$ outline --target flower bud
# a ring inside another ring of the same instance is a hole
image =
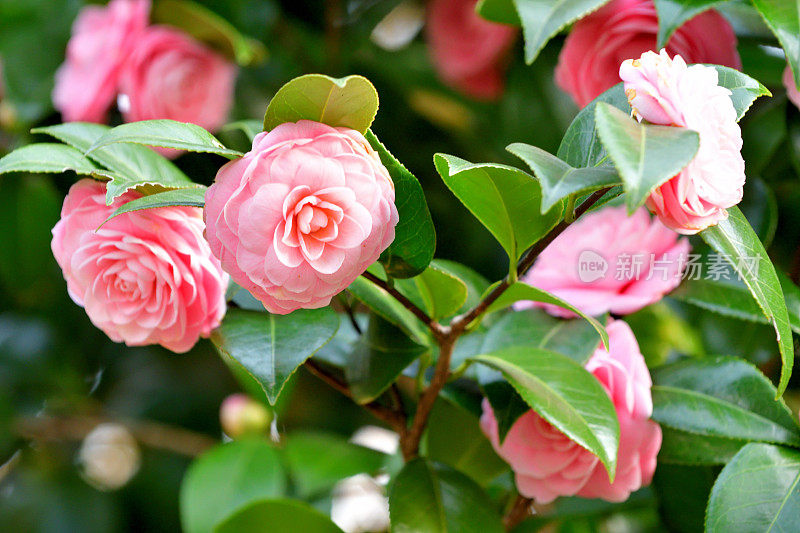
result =
[[[258,435],[263,434],[268,430],[273,418],[272,412],[263,405],[244,394],[234,394],[227,397],[222,403],[220,409],[220,420],[222,428],[225,434],[234,439],[250,435]]]

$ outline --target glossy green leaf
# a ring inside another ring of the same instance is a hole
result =
[[[748,441],[740,439],[732,439],[724,437],[714,437],[686,432],[662,424],[662,443],[658,455],[658,463],[690,465],[723,465],[730,461],[733,457]]]
[[[321,496],[332,489],[334,485],[343,479],[360,473],[375,474],[383,465],[386,459],[386,454],[349,442],[340,435],[315,431],[290,433],[285,439],[284,453],[293,484],[300,498],[307,499]]]
[[[728,280],[722,279],[718,280],[702,278],[685,280],[670,296],[674,298],[723,315],[745,320],[768,324],[768,320],[744,283],[735,278]],[[791,329],[800,335],[800,290],[783,272],[778,272],[778,277],[786,300],[787,308]]]
[[[756,99],[762,96],[772,96],[770,91],[758,81],[747,75],[733,68],[717,65],[711,65],[718,71],[718,84],[732,91],[731,98],[737,114],[737,121],[741,119]]]
[[[360,404],[366,404],[381,395],[391,384],[395,382],[405,368],[427,351],[427,347],[416,343],[407,337],[398,329],[378,316],[371,316],[367,331],[355,343],[344,368],[346,381],[348,382],[353,400]]]
[[[193,463],[187,472],[181,486],[180,501],[181,523],[187,533],[211,532],[218,523],[238,508],[253,501],[265,498],[282,496],[286,489],[286,478],[278,451],[267,441],[262,439],[235,441],[215,447]]]
[[[490,282],[482,275],[470,268],[464,265],[453,261],[441,259],[437,259],[432,262],[435,267],[459,279],[467,287],[467,296],[465,302],[458,311],[460,313],[465,312],[478,304],[482,296],[488,287]]]
[[[154,192],[158,190],[196,187],[194,183],[170,161],[148,147],[132,144],[114,144],[93,151],[88,157],[109,170],[97,172],[110,180],[107,185],[106,203],[110,205],[115,198],[134,188],[148,187]],[[108,126],[90,123],[75,122],[33,129],[33,133],[47,134],[85,153],[94,143],[110,130]]]
[[[407,309],[386,291],[360,275],[347,289],[353,296],[382,318],[399,327],[417,343],[426,344],[429,337],[428,329]]]
[[[180,206],[203,207],[205,202],[205,196],[206,188],[201,186],[194,188],[169,190],[148,195],[138,198],[124,204],[115,210],[113,214],[107,218],[104,223],[121,214],[141,210],[171,206]]]
[[[519,26],[521,25],[514,2],[514,0],[479,0],[475,8],[477,13],[483,18],[490,21]]]
[[[655,0],[655,5],[657,12],[659,25],[658,29],[656,50],[664,48],[672,35],[684,22],[726,0]]]
[[[389,494],[389,506],[393,533],[446,533],[450,532],[469,533],[502,533],[504,530],[499,516],[494,509],[490,499],[477,484],[468,477],[446,466],[432,463],[425,459],[419,458],[408,462],[392,483]]]
[[[430,416],[428,427],[425,437],[425,456],[432,460],[446,464],[467,475],[479,484],[485,486],[499,475],[508,470],[508,465],[498,457],[489,441],[480,429],[478,417],[472,413],[446,399],[438,397]]]
[[[380,260],[387,272],[393,277],[404,278],[415,276],[424,270],[433,258],[436,246],[436,233],[421,185],[415,176],[408,171],[383,145],[371,130],[367,130],[365,137],[380,157],[381,161],[388,171],[395,187],[395,203],[400,218],[395,228],[395,238],[388,248],[382,252]]]
[[[728,357],[710,359],[688,360],[656,369],[653,374],[654,386],[652,390],[654,409],[652,418],[661,424],[683,431],[695,434],[744,440],[754,440],[800,446],[800,429],[794,416],[780,399],[775,400],[776,392],[771,382],[753,366],[743,359]]]
[[[293,79],[280,88],[269,103],[264,120],[264,130],[268,131],[285,122],[295,122],[302,119],[316,121],[336,127],[346,127],[365,133],[373,121],[378,109],[378,95],[372,84],[364,77],[355,75],[337,79],[319,74],[308,74]]]
[[[496,299],[487,309],[487,313],[489,313],[503,309],[510,306],[517,301],[532,301],[546,303],[558,306],[571,311],[590,323],[599,335],[604,346],[608,347],[608,336],[604,327],[595,319],[587,315],[574,306],[563,300],[545,291],[528,284],[520,281],[513,284]]]
[[[12,172],[47,173],[59,173],[71,171],[81,175],[93,175],[98,169],[93,163],[84,156],[82,152],[70,146],[56,143],[39,143],[20,147],[0,159],[0,174]]]
[[[560,200],[572,194],[587,193],[603,187],[622,184],[621,180],[614,168],[604,167],[574,168],[558,158],[539,148],[522,143],[514,143],[505,148],[511,153],[523,160],[531,169],[539,181],[542,189],[542,200],[541,209],[543,213],[550,209]]]
[[[341,529],[333,523],[329,517],[302,501],[283,499],[271,499],[254,502],[240,509],[231,515],[214,530],[215,533],[262,533],[266,531],[270,533],[343,533]]]
[[[599,136],[621,176],[626,193],[626,204],[630,214],[642,205],[651,191],[675,175],[693,159],[699,147],[699,135],[695,132],[684,128],[643,124],[638,122],[622,111],[606,103],[598,103],[596,110],[596,123]]]
[[[739,533],[785,532],[800,531],[800,451],[762,443],[751,443],[744,447],[720,473],[712,489],[707,508],[705,529],[706,533],[725,533],[735,531]]]
[[[775,330],[783,364],[777,394],[781,395],[785,389],[791,376],[794,359],[792,333],[781,285],[773,265],[763,246],[746,219],[737,207],[728,208],[728,218],[701,232],[700,236],[716,251],[727,256],[745,283],[764,314]],[[757,268],[752,269],[747,267],[749,260],[752,265],[752,258],[758,258]]]
[[[107,146],[118,143],[129,143],[197,152],[214,153],[231,159],[241,157],[242,153],[235,150],[228,149],[210,133],[198,125],[165,119],[157,119],[122,124],[107,131],[90,146],[86,153],[91,156],[94,151]]]
[[[286,315],[277,315],[239,309],[229,309],[220,327],[212,333],[211,339],[222,355],[234,360],[251,374],[261,385],[268,397],[270,403],[274,404],[286,382],[301,364],[335,335],[339,325],[338,317],[329,306],[321,309],[300,309]]]
[[[542,216],[540,211],[541,189],[537,180],[528,174],[516,168],[495,164],[473,164],[457,157],[436,153],[434,160],[437,170],[448,187],[467,208],[492,234],[506,251],[514,268],[518,259],[526,249],[542,237],[559,222],[563,208],[562,202]]]
[[[242,66],[249,66],[263,61],[266,56],[266,49],[260,41],[243,36],[237,29],[223,18],[204,7],[194,2],[185,0],[160,0],[153,6],[152,21],[157,24],[163,24],[180,28],[196,39],[208,45],[223,54],[231,60]]]
[[[631,112],[622,82],[604,92],[580,111],[573,120],[564,135],[558,149],[557,157],[573,167],[579,168],[601,166],[611,166],[604,147],[598,136],[595,119],[595,113],[598,103],[602,102],[607,103],[627,113]]]
[[[395,281],[397,288],[413,300],[421,302],[421,307],[432,318],[436,320],[452,316],[462,307],[467,298],[467,285],[456,277],[432,263],[419,275],[409,279]]]
[[[220,130],[224,132],[239,130],[247,137],[250,142],[252,142],[256,135],[263,131],[263,124],[261,120],[253,119],[247,119],[226,124]]]
[[[507,314],[490,327],[484,337],[480,353],[489,353],[499,349],[514,346],[528,346],[560,353],[569,357],[581,365],[585,364],[597,348],[601,345],[602,339],[598,337],[598,331],[590,321],[576,319],[563,319],[552,317],[541,309],[527,309]]]
[[[549,40],[569,24],[585,16],[599,8],[609,0],[514,0],[514,4],[521,22],[525,44],[525,59],[528,64],[533,63]]]
[[[487,354],[476,356],[473,360],[499,370],[529,405],[541,416],[580,445],[599,457],[612,479],[615,473],[619,436],[619,425],[613,404],[597,379],[582,366],[566,356],[555,352],[527,347],[510,347]]]
[[[796,1],[778,0],[753,0],[753,4],[769,27],[778,39],[784,51],[789,65],[794,75],[796,84],[800,88],[800,38],[800,6]]]

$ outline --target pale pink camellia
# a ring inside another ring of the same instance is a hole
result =
[[[694,234],[727,218],[727,209],[741,202],[745,182],[744,161],[741,154],[742,138],[736,111],[730,97],[732,91],[718,85],[718,71],[713,67],[701,65],[688,66],[679,55],[671,59],[664,49],[659,54],[647,52],[638,59],[624,61],[618,70],[634,114],[638,119],[655,124],[686,127],[699,133],[699,150],[690,163],[678,174],[654,190],[647,199],[647,207],[658,216],[665,225],[682,234]]]
[[[60,219],[53,229],[52,250],[67,282],[68,292],[75,303],[84,307],[91,321],[114,341],[133,346],[159,344],[175,352],[186,352],[202,337],[207,337],[220,323],[226,311],[225,294],[229,278],[211,252],[203,236],[202,212],[199,208],[173,206],[132,212],[120,215],[101,225],[119,206],[141,196],[138,192],[130,191],[116,199],[110,206],[106,205],[106,187],[104,183],[83,178],[72,186],[64,201]]]
[[[632,313],[659,300],[681,282],[681,270],[687,264],[690,243],[652,217],[642,208],[628,217],[625,206],[605,208],[585,215],[572,224],[541,253],[531,269],[522,277],[522,281],[558,296],[587,314],[595,316],[608,312],[620,315]],[[538,306],[557,316],[572,317],[572,312],[555,305],[521,300],[514,305],[517,310]]]
[[[222,56],[183,32],[163,26],[151,26],[142,35],[121,72],[119,106],[126,122],[156,119],[168,119],[196,124],[210,131],[218,130],[226,122],[232,103],[237,67]],[[181,152],[161,148],[156,150],[173,158]]]
[[[564,43],[555,72],[556,83],[564,90],[570,94],[578,106],[583,107],[603,92],[619,82],[618,67],[625,59],[636,57],[647,51],[655,49],[657,44],[658,17],[652,0],[613,0],[597,11],[583,18],[576,23]],[[670,54],[679,54],[690,63],[713,63],[741,70],[741,62],[736,46],[738,41],[729,22],[714,10],[708,10],[692,18],[677,29],[665,47]]]
[[[366,269],[394,239],[394,229],[398,220],[393,182],[377,154],[359,132],[346,128],[336,128],[317,122],[302,120],[295,123],[285,123],[254,137],[252,150],[239,159],[229,162],[219,170],[214,183],[207,191],[205,208],[206,234],[212,250],[235,281],[260,300],[270,313],[286,314],[298,308],[322,308]]]
[[[782,80],[785,88],[787,92],[787,96],[792,103],[797,107],[800,108],[800,91],[798,91],[793,74],[790,67],[787,65],[784,71]]]
[[[656,458],[661,445],[661,430],[658,424],[649,419],[652,413],[651,378],[633,333],[625,322],[618,320],[607,325],[610,344],[608,352],[600,345],[586,365],[586,369],[598,379],[613,402],[620,425],[620,437],[615,480],[611,483],[604,466],[595,455],[573,441],[532,410],[518,419],[510,429],[503,443],[499,443],[497,422],[489,402],[484,399],[481,426],[497,452],[512,468],[519,493],[542,503],[548,503],[560,496],[579,496],[617,502],[625,501],[630,493],[650,483],[656,466]]]
[[[55,85],[52,97],[56,109],[61,112],[64,121],[104,122],[117,93],[120,71],[148,23],[151,0],[113,0],[106,6],[89,5],[83,8],[73,24],[72,35],[67,46],[66,60],[56,73]]]
[[[517,32],[514,28],[482,19],[474,10],[478,0],[434,0],[428,3],[426,30],[429,52],[436,68],[443,81],[471,97],[483,100],[493,100],[500,96],[504,87],[503,63],[516,38]]]

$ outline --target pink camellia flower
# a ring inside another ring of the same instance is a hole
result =
[[[658,17],[652,0],[613,0],[603,7],[577,22],[567,38],[560,54],[555,74],[557,84],[572,96],[578,106],[583,107],[603,92],[619,82],[618,65],[624,60],[654,49],[657,44]],[[679,54],[691,63],[713,63],[741,69],[741,61],[736,48],[737,40],[731,25],[714,10],[708,10],[687,21],[671,36],[666,48],[670,54]]]
[[[474,9],[478,0],[433,0],[428,5],[426,31],[430,54],[434,64],[442,79],[451,86],[476,99],[491,100],[498,98],[502,93],[504,85],[502,64],[516,37],[516,30],[512,27],[487,21],[478,16]]]
[[[254,137],[252,150],[240,159],[229,162],[219,170],[215,182],[207,191],[205,208],[206,234],[212,250],[235,281],[261,301],[269,312],[285,314],[299,308],[318,308],[329,304],[332,297],[344,289],[369,266],[394,239],[394,228],[398,220],[393,182],[378,156],[359,132],[306,120],[295,123],[286,123]]]
[[[196,124],[208,130],[215,131],[226,122],[233,99],[233,93],[237,71],[236,66],[214,51],[182,32],[164,26],[151,26],[141,37],[121,73],[119,106],[126,122],[155,119],[169,119]],[[158,149],[164,155],[175,156],[181,153],[175,150]]]
[[[66,60],[56,74],[53,96],[54,107],[61,112],[64,121],[103,122],[117,92],[120,70],[148,23],[150,0],[112,0],[106,7],[91,5],[83,8],[73,25],[72,36],[67,47]]]
[[[632,313],[659,300],[681,282],[681,272],[687,261],[690,245],[686,239],[679,239],[678,235],[650,216],[644,208],[627,217],[625,206],[605,208],[585,215],[572,224],[541,253],[533,267],[522,277],[522,281],[560,297],[587,314],[596,316],[608,312],[620,315]],[[573,313],[556,305],[522,301],[514,305],[517,310],[538,306],[557,316],[572,317]]]
[[[620,425],[620,439],[615,480],[611,484],[605,468],[596,456],[570,439],[532,410],[518,419],[510,429],[503,443],[499,443],[497,422],[489,402],[484,399],[481,426],[497,452],[514,469],[517,488],[521,494],[542,503],[549,503],[559,496],[579,496],[617,502],[625,501],[630,493],[650,483],[656,466],[656,457],[661,445],[661,430],[659,425],[648,418],[652,415],[651,378],[633,333],[625,322],[618,320],[607,325],[611,349],[607,352],[600,346],[585,366],[601,383],[613,402]]]
[[[718,85],[718,72],[712,67],[701,65],[688,66],[680,55],[671,59],[664,49],[659,54],[649,51],[636,60],[626,60],[621,66],[619,72],[635,116],[651,123],[686,127],[697,132],[700,139],[699,149],[693,160],[678,174],[654,190],[647,199],[647,207],[657,215],[665,225],[682,234],[694,234],[727,218],[727,209],[741,202],[745,182],[744,161],[741,155],[742,139],[736,112],[727,89]]]
[[[82,179],[73,185],[64,201],[60,220],[53,229],[52,251],[63,272],[71,299],[85,308],[92,322],[113,340],[132,346],[159,344],[175,352],[185,352],[219,325],[226,309],[225,299],[228,277],[212,254],[203,236],[203,223],[200,209],[189,207],[165,207],[132,212],[118,216],[97,229],[119,206],[142,195],[132,190],[118,198],[108,207],[105,202],[106,184],[90,179]]]
[[[782,80],[787,92],[787,96],[791,102],[795,104],[800,109],[800,92],[797,88],[795,82],[793,74],[789,66],[787,65],[784,71]]]

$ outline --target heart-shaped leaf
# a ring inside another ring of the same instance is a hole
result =
[[[274,404],[285,384],[298,367],[334,336],[339,326],[339,319],[329,306],[319,309],[300,309],[286,315],[277,315],[239,309],[229,309],[220,327],[212,333],[211,339],[222,355],[233,360],[244,368],[261,384],[271,404]]]
[[[337,79],[319,74],[307,74],[293,79],[280,88],[269,103],[264,120],[264,130],[268,131],[281,124],[305,119],[323,123],[335,127],[347,127],[365,133],[373,121],[378,109],[378,95],[372,84],[365,77],[354,75]]]
[[[626,193],[626,203],[629,214],[641,207],[652,190],[674,176],[693,159],[699,148],[699,135],[695,132],[685,128],[642,124],[614,106],[602,102],[597,104],[596,113],[596,123],[599,136],[621,176]]]

